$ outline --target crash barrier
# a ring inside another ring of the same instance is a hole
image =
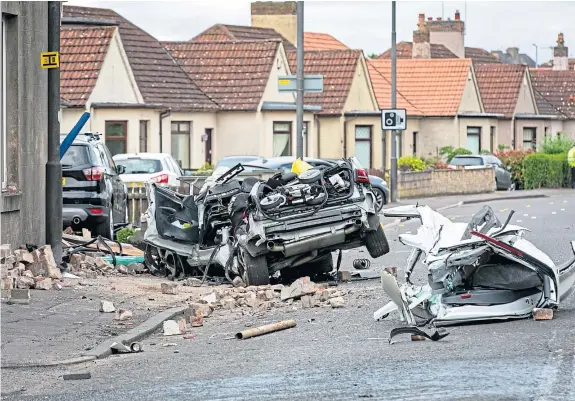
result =
[[[493,168],[479,168],[477,169],[437,170],[432,170],[420,172],[399,172],[398,177],[398,190],[400,199],[446,195],[459,195],[495,192],[495,173]]]

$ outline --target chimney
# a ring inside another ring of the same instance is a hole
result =
[[[491,54],[496,57],[499,61],[502,61],[503,56],[503,52],[499,50],[495,51],[491,51]]]
[[[455,19],[456,21],[460,21],[460,14],[459,10],[456,10],[455,15]]]
[[[516,47],[509,47],[511,48],[507,48],[506,52],[509,57],[511,58],[512,62],[512,64],[520,64],[519,55],[519,49]]]
[[[553,70],[558,71],[569,70],[568,53],[568,47],[565,46],[563,33],[558,33],[557,45],[554,49]]]
[[[418,23],[418,30],[413,32],[412,58],[417,59],[431,59],[430,36],[429,30],[425,21],[425,14],[419,14]]]
[[[430,35],[430,44],[440,44],[444,46],[457,56],[459,58],[465,58],[464,33],[464,22],[461,20],[458,11],[455,16],[455,20],[442,20],[442,18],[436,18],[436,20],[428,20],[427,24]]]
[[[434,19],[432,17],[428,17],[427,19],[428,21],[432,21]]]
[[[266,1],[264,2],[258,1],[251,4],[251,23],[252,27],[270,28],[274,29],[285,38],[292,43],[297,46],[297,26],[296,5],[295,1],[276,2],[272,1]]]

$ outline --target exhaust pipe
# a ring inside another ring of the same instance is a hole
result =
[[[81,219],[77,216],[72,219],[72,223],[75,225],[79,225],[81,221]]]
[[[298,241],[284,245],[279,245],[272,241],[267,242],[268,250],[272,252],[282,252],[287,257],[301,254],[339,244],[340,243],[345,242],[345,237],[359,230],[361,225],[352,225],[354,226],[339,230],[334,233],[328,233],[304,239],[305,240]]]

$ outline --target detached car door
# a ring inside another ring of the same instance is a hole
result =
[[[104,144],[98,144],[106,165],[106,174],[110,183],[113,195],[113,202],[111,206],[114,213],[114,221],[117,223],[126,222],[127,210],[127,190],[124,183],[120,178],[114,161],[108,149]]]

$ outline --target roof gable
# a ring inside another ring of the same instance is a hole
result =
[[[266,40],[278,40],[282,42],[286,50],[295,50],[295,46],[275,30],[271,28],[267,28],[247,26],[243,26],[220,24],[216,24],[198,35],[191,40],[193,42],[209,42],[232,41],[243,41]]]
[[[322,93],[304,93],[304,100],[305,104],[322,105],[322,110],[321,114],[329,114],[336,115],[342,113],[356,72],[358,61],[362,55],[361,50],[331,50],[329,51],[304,51],[304,74],[309,75],[323,75],[323,81],[324,89]],[[292,73],[296,71],[296,52],[292,51],[287,53],[290,69]]]
[[[116,27],[80,28],[68,28],[62,27],[60,34],[60,55],[61,59],[60,72],[60,89],[61,97],[67,101],[69,107],[85,106],[95,86],[103,64],[104,59],[115,31]]]
[[[304,32],[304,50],[345,50],[350,50],[347,46],[338,40],[334,37],[328,34],[322,33]]]
[[[526,66],[522,65],[496,64],[479,64],[475,66],[475,72],[479,89],[483,102],[485,111],[489,113],[501,113],[508,117],[512,117],[516,109],[519,95],[526,72]]]
[[[112,10],[105,9],[71,6],[63,6],[63,12],[64,18],[86,18],[107,21],[113,20],[117,22],[125,51],[139,89],[146,103],[164,105],[176,110],[216,111],[217,107],[189,78],[185,73],[174,61],[158,41],[150,35]]]
[[[255,111],[260,103],[266,86],[269,80],[271,69],[276,58],[277,50],[280,45],[280,41],[263,41],[205,42],[162,42],[166,49],[181,66],[188,75],[222,110]]]
[[[401,59],[397,61],[396,79],[398,96],[397,101],[398,107],[406,108],[409,114],[414,115],[437,116],[453,116],[457,114],[468,78],[471,66],[471,59]],[[391,61],[384,59],[369,59],[370,73],[380,108],[390,108],[390,103],[391,87],[386,84],[391,82]]]
[[[457,56],[443,45],[431,43],[430,45],[431,59],[448,58],[457,58]],[[412,52],[413,46],[412,42],[403,41],[396,44],[396,57],[399,59],[412,59]],[[377,58],[386,59],[391,59],[392,50],[388,49]]]
[[[501,64],[498,58],[486,50],[481,48],[465,47],[465,58],[469,58],[473,60],[474,63],[479,64]]]
[[[536,92],[536,96],[538,107],[542,113],[546,111],[554,115],[564,116],[571,119],[575,117],[575,71],[557,71],[542,69],[531,69],[531,80],[533,87]],[[548,107],[550,103],[553,107]]]

